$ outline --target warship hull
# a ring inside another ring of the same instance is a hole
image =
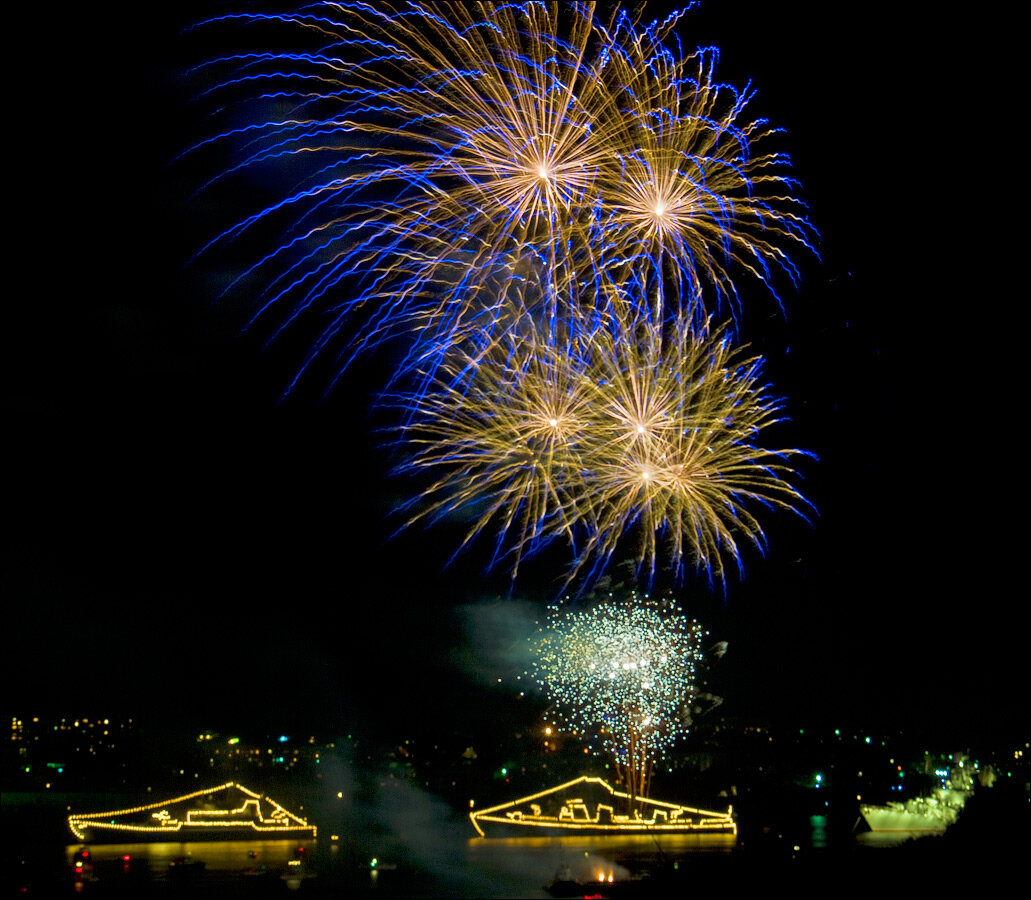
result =
[[[737,826],[731,810],[717,812],[641,797],[631,799],[626,793],[615,790],[600,778],[582,776],[574,780],[513,801],[470,813],[470,821],[482,837],[640,836],[724,834],[737,835]]]
[[[78,826],[76,836],[84,844],[174,843],[225,841],[309,840],[313,837],[312,828],[278,829],[273,832],[262,832],[251,827],[185,828],[174,830],[141,830],[107,829],[93,825]]]
[[[87,843],[179,843],[199,841],[254,841],[312,839],[317,833],[314,825],[288,811],[269,797],[254,792],[235,782],[228,783],[167,800],[143,804],[134,808],[104,812],[71,814],[68,818],[69,829],[78,840]]]

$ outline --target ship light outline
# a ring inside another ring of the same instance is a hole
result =
[[[728,806],[727,812],[722,813],[646,798],[637,798],[639,802],[653,808],[651,819],[643,818],[637,809],[632,815],[615,813],[616,801],[630,801],[630,794],[616,790],[600,777],[581,776],[575,779],[528,796],[469,813],[470,820],[480,837],[486,836],[480,822],[532,828],[564,829],[573,832],[597,831],[616,834],[623,832],[709,833],[720,832],[737,835],[737,825],[733,818],[733,806]],[[578,786],[590,784],[600,786],[613,797],[613,804],[598,803],[593,819],[582,798],[566,797],[557,816],[546,816],[541,811],[541,806],[532,801]],[[529,816],[525,811],[511,808],[528,803],[531,809]],[[609,821],[601,821],[603,811],[607,812]],[[699,816],[697,821],[686,817]],[[582,817],[576,817],[576,813],[582,811]]]
[[[220,785],[193,792],[177,797],[126,809],[101,812],[68,815],[68,826],[79,841],[85,841],[85,829],[92,829],[150,835],[161,834],[176,835],[185,827],[191,830],[206,828],[251,828],[261,836],[272,836],[278,833],[295,834],[300,831],[308,832],[311,838],[317,837],[317,828],[305,819],[290,812],[270,797],[256,793],[237,782],[231,781]],[[239,808],[228,810],[188,810],[185,819],[176,819],[168,812],[167,807],[232,788],[237,789],[248,797]],[[139,814],[151,810],[159,810],[151,814],[157,824],[149,825],[101,821],[113,817]],[[273,808],[269,817],[262,815],[261,806],[262,800]],[[230,817],[241,817],[249,814],[255,817],[248,819]]]

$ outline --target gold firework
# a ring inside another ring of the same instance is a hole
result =
[[[614,331],[611,323],[565,338],[543,335],[528,323],[475,357],[468,351],[454,355],[432,388],[407,400],[412,417],[404,436],[418,448],[409,466],[441,473],[421,497],[424,507],[414,518],[463,507],[477,510],[465,543],[495,521],[500,542],[512,554],[512,577],[521,559],[541,544],[561,535],[572,544],[574,559],[566,579],[600,571],[629,535],[637,534],[636,564],[652,575],[660,559],[679,572],[687,564],[707,570],[716,581],[726,581],[725,560],[741,561],[741,538],[762,546],[765,539],[753,506],[774,506],[799,512],[807,503],[790,481],[797,474],[789,462],[801,450],[766,450],[757,442],[763,430],[778,421],[779,405],[760,381],[761,359],[744,359],[720,331],[700,333],[682,322],[667,333],[638,324],[630,333]]]
[[[618,18],[601,73],[620,106],[629,113],[622,118],[623,128],[607,131],[615,163],[600,170],[598,184],[607,249],[617,283],[636,278],[654,285],[653,314],[662,317],[665,292],[675,285],[674,297],[687,300],[687,309],[669,311],[705,317],[715,303],[727,303],[736,314],[738,272],[747,271],[777,294],[776,277],[780,271],[793,280],[798,276],[789,252],[803,246],[811,250],[815,233],[797,196],[788,155],[766,149],[776,131],[764,118],[748,119],[746,108],[755,93],[718,82],[714,71],[719,53],[712,47],[684,55],[665,47],[662,42],[675,18],[660,27],[637,29]]]
[[[520,329],[510,329],[484,350],[451,353],[436,372],[433,387],[406,400],[409,422],[401,431],[413,453],[407,468],[441,473],[419,498],[419,510],[405,524],[461,509],[472,510],[473,522],[462,546],[493,522],[497,528],[499,544],[511,558],[511,574],[514,579],[524,553],[560,532],[572,540],[571,518],[588,488],[577,448],[590,423],[591,382],[579,375],[580,363],[570,343],[558,344],[539,332],[529,316],[522,315]]]
[[[637,564],[653,574],[664,545],[668,564],[678,572],[685,563],[707,570],[717,582],[726,580],[725,559],[741,564],[740,538],[764,545],[762,526],[751,510],[756,504],[798,511],[807,503],[790,481],[797,473],[787,462],[801,450],[768,450],[757,444],[762,431],[778,421],[780,406],[760,380],[762,360],[743,357],[720,331],[700,334],[682,323],[664,335],[652,328],[618,339],[603,331],[595,341],[593,356],[596,388],[592,404],[591,440],[582,456],[592,483],[578,517],[588,534],[575,569],[609,559],[626,533],[638,532]]]
[[[748,271],[776,290],[776,272],[796,273],[789,253],[811,243],[813,232],[796,197],[787,156],[763,149],[775,129],[744,114],[751,94],[716,82],[712,50],[684,54],[663,44],[677,16],[648,27],[617,9],[609,22],[599,21],[594,3],[408,3],[313,4],[291,15],[250,13],[222,18],[293,27],[301,40],[290,50],[228,57],[229,74],[212,88],[235,124],[213,140],[232,146],[238,159],[223,175],[274,165],[308,173],[293,189],[215,238],[224,242],[286,217],[286,232],[243,275],[265,281],[257,317],[285,304],[288,324],[311,309],[329,312],[309,360],[339,338],[347,348],[341,359],[386,336],[407,332],[424,345],[414,356],[437,353],[491,325],[508,280],[532,277],[549,316],[568,318],[597,303],[606,283],[647,285],[638,295],[652,320],[684,314],[703,322],[709,302],[737,307],[735,279]]]

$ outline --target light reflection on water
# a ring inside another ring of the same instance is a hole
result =
[[[654,855],[660,851],[668,855],[698,852],[730,852],[738,841],[734,834],[712,834],[622,835],[595,835],[536,837],[473,838],[468,841],[470,853],[495,848],[527,849],[534,848],[558,848],[571,851],[581,850],[633,856]]]
[[[470,870],[493,873],[523,880],[526,884],[543,885],[549,883],[564,869],[568,878],[583,883],[608,880],[623,881],[649,863],[696,854],[729,854],[737,844],[737,836],[726,834],[681,834],[657,836],[648,835],[474,838],[467,842],[466,859]]]
[[[910,841],[917,840],[945,832],[938,832],[923,830],[898,830],[890,832],[866,832],[860,833],[855,836],[856,843],[863,847],[884,848],[896,847]]]
[[[509,896],[514,891],[522,896],[535,896],[565,868],[576,881],[591,882],[600,878],[628,879],[640,864],[662,858],[674,859],[689,854],[729,853],[736,844],[736,836],[723,834],[647,836],[649,835],[474,838],[463,841],[464,855],[424,861],[443,884],[451,887],[455,896]],[[101,868],[130,856],[133,864],[147,866],[152,877],[163,878],[172,861],[184,858],[204,863],[205,873],[232,877],[259,870],[275,872],[286,871],[295,857],[299,843],[292,840],[270,841],[224,841],[104,844],[89,845],[92,864]],[[383,862],[399,862],[398,871],[349,870],[344,860],[335,860],[337,845],[320,848],[314,841],[306,848],[320,881],[338,883],[359,891],[375,889],[378,877],[398,886],[403,895],[413,859],[403,851]],[[81,845],[66,845],[65,856],[70,868]]]
[[[204,862],[206,869],[216,871],[242,871],[263,866],[270,868],[286,868],[294,858],[299,845],[296,840],[277,840],[273,841],[226,841],[133,843],[115,844],[90,844],[89,850],[93,863],[98,864],[121,860],[128,854],[134,861],[145,861],[154,870],[164,870],[176,859],[185,858]],[[66,845],[65,854],[69,866],[73,865],[73,857],[83,844]]]

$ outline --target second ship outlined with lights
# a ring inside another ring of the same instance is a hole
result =
[[[628,794],[615,790],[601,778],[582,776],[571,781],[520,799],[469,813],[470,819],[479,836],[501,836],[584,835],[720,833],[737,836],[737,827],[731,806],[724,812],[716,812],[645,798],[637,798],[633,812],[627,812],[630,799]]]

